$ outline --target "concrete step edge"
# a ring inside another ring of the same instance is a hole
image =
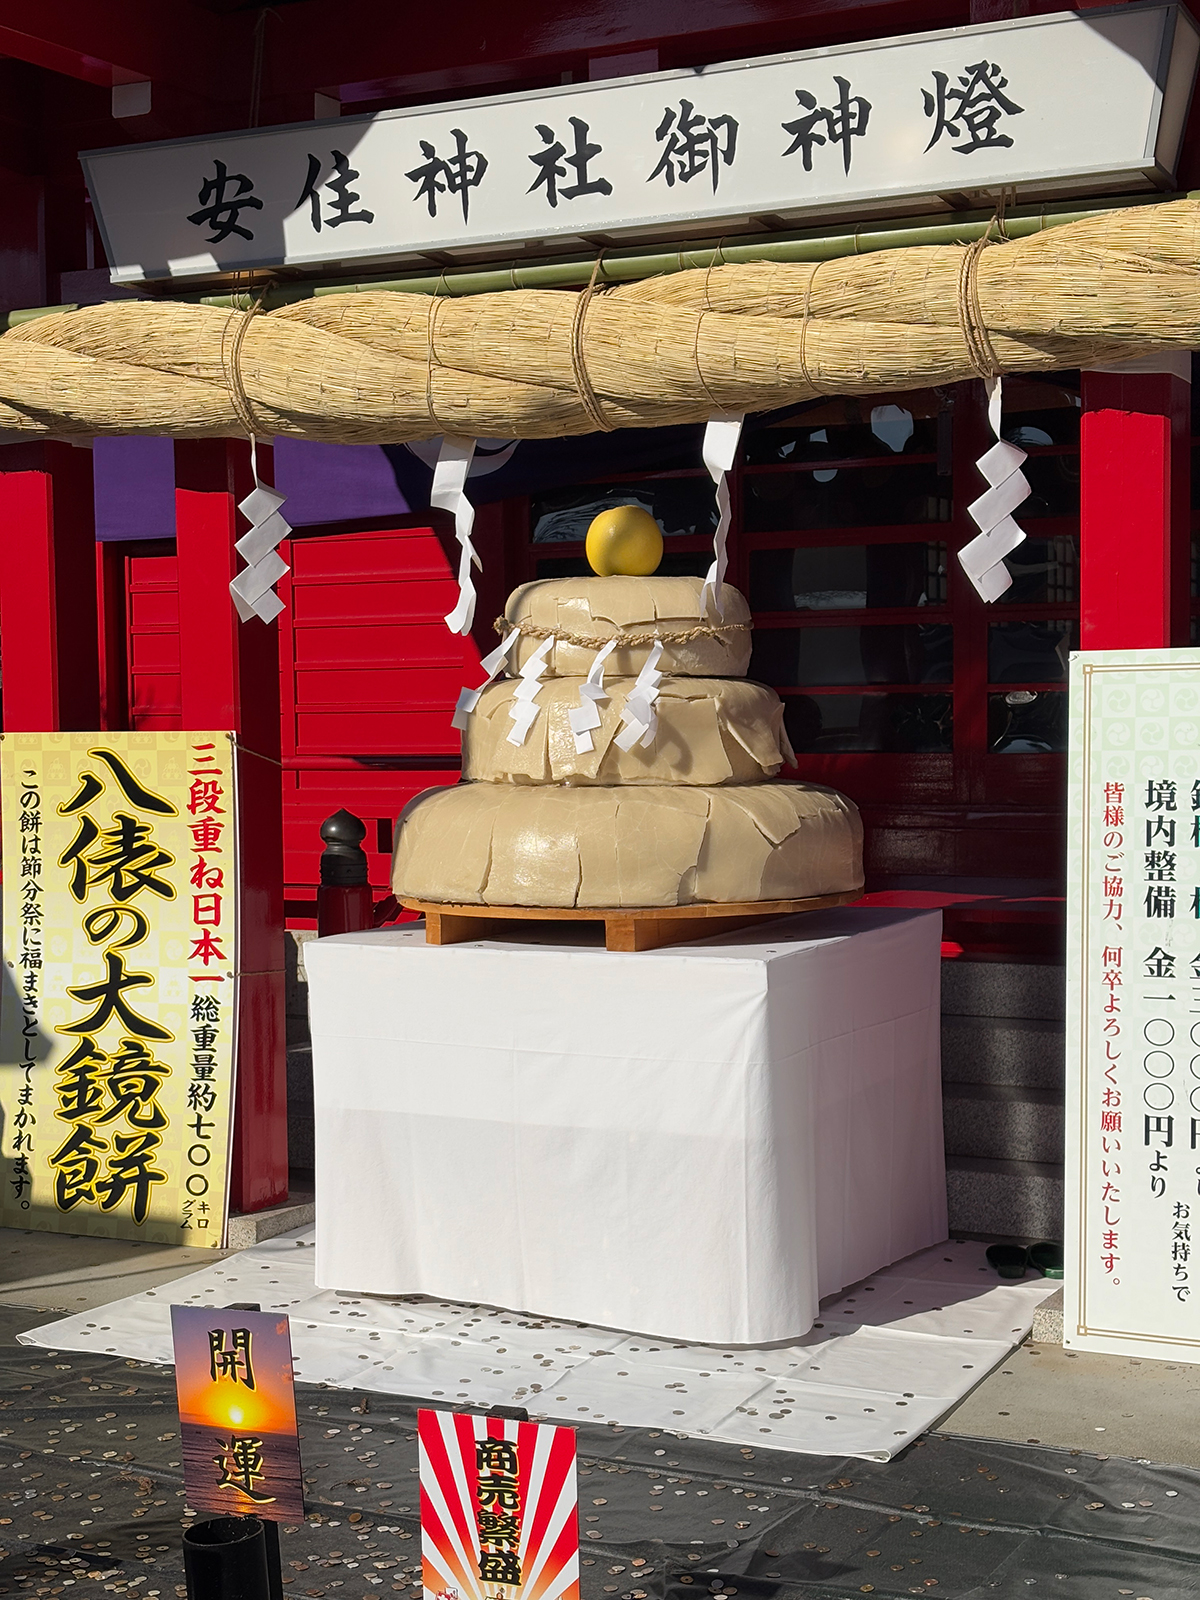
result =
[[[1064,1317],[1064,1292],[1061,1287],[1035,1308],[1031,1336],[1032,1342],[1062,1345],[1063,1341]]]
[[[1016,1177],[1036,1177],[1055,1182],[1062,1182],[1064,1178],[1064,1168],[1062,1163],[1050,1163],[1001,1158],[991,1158],[972,1156],[952,1156],[948,1154],[946,1158],[946,1171],[963,1173],[974,1172]]]
[[[948,962],[943,965],[943,1014],[992,1020],[1035,1018],[1061,1020],[1065,1006],[1065,968],[1059,964]]]
[[[941,1014],[942,1027],[946,1032],[973,1033],[1006,1032],[1065,1038],[1065,1019],[1050,1019],[1044,1018],[951,1013],[943,1010]]]
[[[964,1082],[944,1079],[942,1083],[943,1102],[956,1099],[1030,1104],[1059,1107],[1064,1106],[1065,1098],[1062,1090],[1015,1084]]]
[[[315,1220],[315,1194],[303,1192],[289,1193],[288,1200],[280,1205],[249,1213],[232,1213],[228,1221],[226,1247],[235,1250],[246,1249],[297,1228],[312,1225]]]

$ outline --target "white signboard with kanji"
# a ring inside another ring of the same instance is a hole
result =
[[[788,219],[962,206],[964,195],[989,205],[1003,188],[1021,198],[1171,186],[1195,72],[1199,41],[1194,22],[1176,5],[1135,5],[1067,12],[748,61],[283,127],[90,152],[81,157],[115,282],[204,275],[256,267],[374,262],[479,250],[499,243],[565,243],[580,248],[691,231],[703,220],[766,229]]]
[[[1072,657],[1068,819],[1068,878],[1065,1306],[1064,1343],[1068,1348],[1200,1362],[1200,1137],[1200,649],[1083,652]]]

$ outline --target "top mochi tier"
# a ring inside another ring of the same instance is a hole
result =
[[[706,611],[701,608],[703,581],[700,577],[614,576],[539,580],[522,585],[511,593],[504,611],[509,628],[523,623],[532,630],[521,635],[509,657],[509,675],[516,675],[551,631],[557,637],[547,654],[545,677],[586,677],[597,651],[612,639],[632,635],[668,636],[657,666],[661,674],[713,678],[746,676],[751,650],[751,616],[744,596],[729,584],[722,585],[720,616],[710,599]],[[605,661],[606,677],[636,677],[647,663],[652,643],[620,644]],[[705,630],[683,642],[668,639],[695,629]]]

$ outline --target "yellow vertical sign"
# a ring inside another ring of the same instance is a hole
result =
[[[231,1132],[237,982],[238,882],[235,772],[230,732],[19,733],[0,735],[3,895],[3,962],[0,989],[0,1224],[34,1229],[217,1247],[223,1241]]]

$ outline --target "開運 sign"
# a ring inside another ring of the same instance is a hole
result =
[[[303,1482],[296,1413],[289,1321],[286,1315],[247,1308],[177,1305],[170,1308],[185,1487],[191,1508],[226,1516],[252,1516],[296,1525],[304,1521]]]
[[[1195,74],[1198,45],[1195,23],[1179,5],[1134,5],[1105,10],[1072,11],[742,62],[277,128],[88,152],[81,158],[115,282],[202,275],[256,267],[377,261],[519,241],[601,245],[613,239],[666,238],[705,220],[767,229],[789,219],[961,204],[964,193],[987,203],[1004,188],[1021,199],[1171,186]]]
[[[0,734],[0,809],[3,826],[3,970],[0,979],[0,1223],[14,1227],[213,1247],[222,1246],[226,1217],[237,995],[238,885],[233,737],[229,732]]]

